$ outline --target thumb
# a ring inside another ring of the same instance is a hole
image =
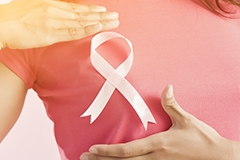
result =
[[[172,85],[168,85],[162,92],[161,101],[163,108],[167,114],[168,114],[172,121],[173,125],[182,126],[187,117],[188,113],[181,108],[175,99],[173,93],[173,87]]]

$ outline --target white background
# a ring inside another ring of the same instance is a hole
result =
[[[43,107],[42,103],[35,93],[31,89],[27,96],[23,110],[21,115],[14,127],[0,145],[0,160],[60,160],[58,149],[54,138],[53,131],[53,124],[47,116],[45,112],[45,108]]]

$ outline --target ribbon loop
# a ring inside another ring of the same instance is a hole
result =
[[[106,80],[98,94],[90,106],[80,117],[91,116],[91,123],[93,123],[103,110],[115,89],[118,89],[121,94],[127,99],[134,109],[138,115],[144,126],[145,130],[147,130],[148,121],[149,122],[157,123],[156,122],[151,112],[142,98],[135,89],[125,78],[131,68],[133,61],[133,51],[131,42],[126,38],[119,34],[114,32],[102,32],[93,37],[92,41],[91,50],[90,61],[91,59],[92,64],[95,68]],[[125,39],[128,44],[130,48],[130,52],[127,58],[115,69],[99,54],[96,50],[100,45],[109,40],[113,38],[120,38],[118,37]]]

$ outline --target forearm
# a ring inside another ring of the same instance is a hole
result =
[[[14,73],[2,63],[0,61],[0,143],[13,126],[17,120],[21,112],[24,102],[26,94],[28,89],[24,82]]]

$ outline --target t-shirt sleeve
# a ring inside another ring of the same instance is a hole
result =
[[[34,51],[32,49],[24,50],[15,50],[6,48],[0,51],[0,61],[4,64],[18,76],[22,79],[29,89],[32,88],[35,78],[33,67],[34,62],[32,56],[35,54],[31,53]]]

